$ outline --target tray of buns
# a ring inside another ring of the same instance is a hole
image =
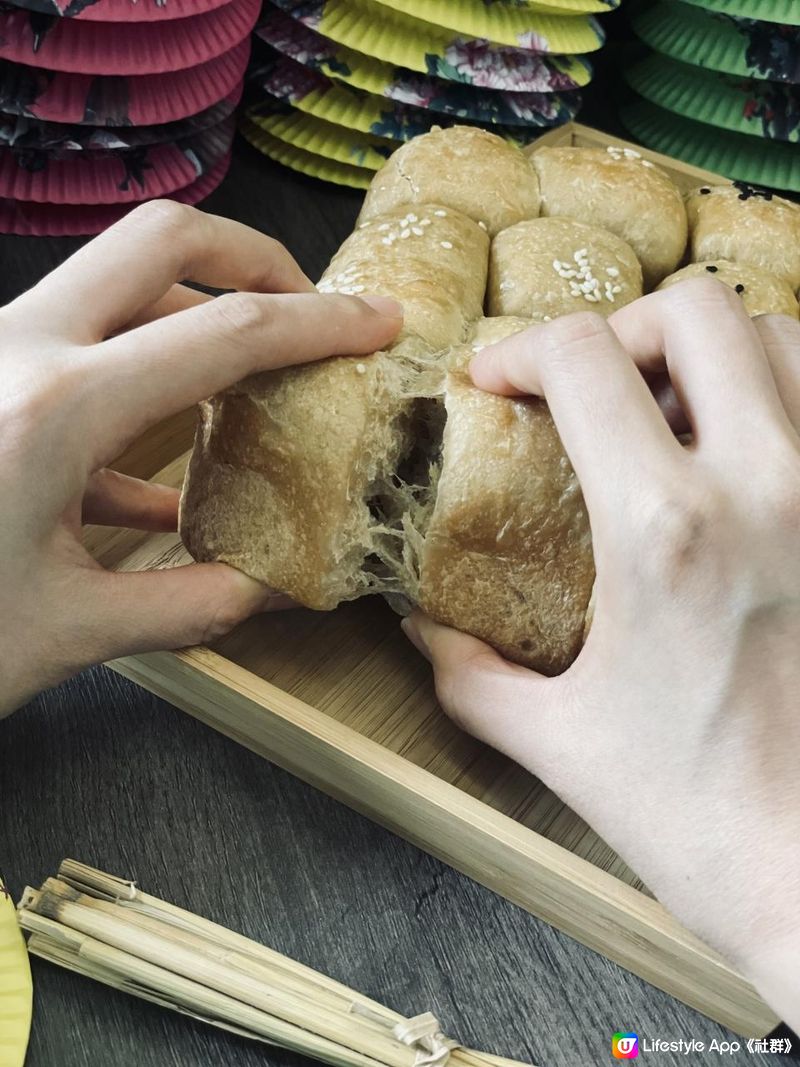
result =
[[[193,453],[194,415],[186,412],[154,428],[121,458],[119,469],[184,488],[180,535],[87,528],[87,542],[100,563],[119,570],[171,567],[197,559],[221,559],[290,594],[303,607],[253,618],[212,646],[128,657],[110,666],[214,728],[310,782],[688,1004],[744,1035],[761,1036],[777,1023],[772,1013],[733,967],[681,927],[605,842],[533,776],[459,730],[438,708],[430,667],[402,635],[397,608],[415,601],[436,618],[488,640],[510,658],[549,674],[563,671],[577,655],[591,622],[594,573],[589,526],[580,491],[544,402],[490,396],[474,389],[465,370],[474,350],[536,322],[583,309],[605,314],[684,273],[713,272],[739,292],[751,314],[773,309],[799,315],[800,248],[800,206],[573,123],[542,136],[527,152],[480,129],[457,127],[411,139],[372,177],[356,227],[333,258],[318,285],[324,291],[385,293],[404,302],[404,329],[390,349],[365,359],[346,357],[254,377],[202,404]]]

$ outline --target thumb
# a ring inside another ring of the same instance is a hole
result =
[[[437,696],[445,713],[466,731],[512,758],[530,767],[537,749],[544,717],[548,714],[558,682],[506,660],[488,645],[476,638],[435,622],[420,611],[415,611],[401,623],[406,636],[433,665]]]
[[[91,609],[95,632],[91,657],[95,661],[143,652],[178,648],[214,642],[254,613],[296,606],[291,599],[250,578],[233,568],[221,563],[202,563],[172,568],[131,573],[99,573]]]

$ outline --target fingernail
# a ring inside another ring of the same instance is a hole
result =
[[[394,318],[403,318],[403,308],[401,304],[392,298],[380,295],[369,294],[365,295],[360,295],[360,299],[378,313],[384,316]]]
[[[493,361],[493,355],[490,349],[483,349],[472,357],[469,363],[468,370],[474,384],[480,386],[481,382],[485,379],[486,372],[491,368]]]
[[[428,646],[422,636],[418,626],[414,618],[411,616],[401,619],[401,628],[406,636],[422,655],[430,660],[430,651]]]

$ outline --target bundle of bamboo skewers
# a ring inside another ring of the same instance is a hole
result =
[[[408,1019],[312,969],[225,928],[140,891],[133,881],[124,880],[71,860],[63,860],[56,878],[47,879],[39,890],[27,887],[18,906],[19,924],[29,933],[28,948],[30,953],[118,989],[246,1037],[282,1047],[339,1067],[524,1067],[515,1061],[467,1049],[442,1034],[436,1017],[428,1013]]]

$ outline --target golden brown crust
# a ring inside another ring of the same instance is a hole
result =
[[[750,316],[771,313],[786,314],[800,319],[800,306],[789,284],[785,279],[758,268],[719,259],[690,264],[665,279],[658,287],[659,291],[692,277],[713,277],[740,293],[746,310]]]
[[[438,203],[425,203],[413,208],[400,207],[373,219],[364,221],[345,241],[322,276],[317,288],[324,292],[336,291],[353,294],[372,293],[394,297],[404,306],[404,326],[397,342],[409,337],[419,337],[434,350],[463,341],[471,322],[481,315],[487,275],[489,240],[485,231],[464,214]]]
[[[538,178],[527,156],[515,146],[495,135],[473,127],[457,126],[445,130],[437,128],[410,141],[395,151],[373,180],[366,194],[359,221],[367,220],[403,205],[408,206],[435,201],[458,210],[476,221],[484,224],[491,235],[523,219],[534,218],[539,214],[540,199]]]
[[[694,261],[730,260],[765,270],[784,278],[796,293],[800,288],[800,205],[742,183],[732,185],[702,186],[688,195],[686,203],[690,232],[690,258]]]
[[[484,639],[510,659],[549,675],[565,670],[581,649],[587,607],[594,579],[590,528],[580,489],[545,403],[538,399],[511,399],[479,391],[462,372],[448,375],[445,393],[447,416],[443,445],[443,463],[435,505],[421,553],[419,605],[435,619]]]
[[[681,192],[669,176],[633,149],[610,146],[606,148],[543,147],[531,154],[532,162],[539,176],[543,216],[563,216],[609,230],[630,245],[642,265],[645,291],[649,291],[676,268],[684,253],[687,240],[687,220]]]
[[[519,223],[501,232],[493,239],[490,254],[487,308],[489,315],[516,316],[541,322],[577,311],[590,310],[606,316],[642,295],[642,274],[640,265],[629,245],[607,230],[563,218],[541,218]]]

